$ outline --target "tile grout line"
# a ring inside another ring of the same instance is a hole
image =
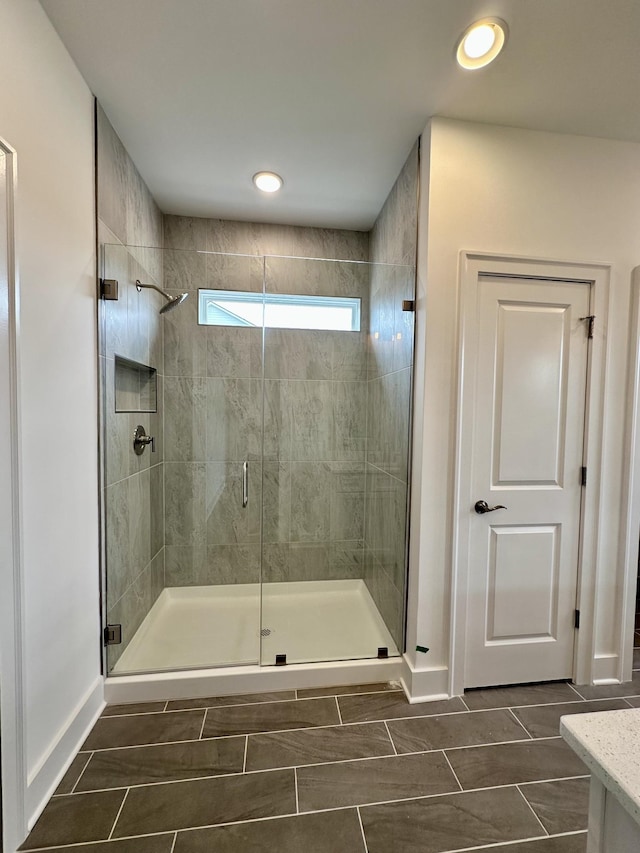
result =
[[[174,834],[174,837],[170,852],[170,853],[174,853],[175,848],[177,843],[177,838],[178,834],[177,830]]]
[[[148,742],[128,744],[106,747],[94,747],[93,750],[84,750],[87,752],[92,751],[92,754],[99,753],[107,753],[120,750],[137,749],[142,749],[167,746],[171,746],[221,740],[228,740],[245,737],[248,734],[256,734],[255,732],[249,733],[244,732],[232,735],[224,735],[205,738],[194,738],[192,737],[181,740],[173,740],[153,742]],[[261,732],[261,734],[266,734],[269,732]]]
[[[248,739],[249,735],[245,735],[244,755],[243,762],[243,766],[242,773],[245,774],[246,772],[247,753],[248,751]]]
[[[368,853],[368,847],[365,834],[361,815],[360,811],[360,807],[357,807],[356,809],[360,826],[364,848],[364,853]]]
[[[442,750],[442,753],[456,781],[460,788],[461,792],[465,790],[462,785],[455,771],[445,750]],[[508,785],[504,787],[509,787]]]
[[[121,814],[129,792],[130,788],[127,788],[124,795],[122,802],[118,811],[109,835],[106,840],[108,841],[111,840],[114,831]]]
[[[298,780],[297,772],[297,768],[294,766],[294,782],[295,794],[296,810],[296,814],[300,814],[299,803]]]
[[[111,714],[101,715],[100,720],[108,720],[128,716],[160,716],[166,714],[185,713],[205,710],[269,705],[300,701],[308,701],[322,699],[331,698],[331,695],[328,696],[276,699],[254,702],[239,702],[179,708],[170,708],[168,707],[171,702],[193,701],[199,701],[197,699],[191,700],[166,700],[165,707],[162,711],[142,711],[129,713]],[[400,691],[375,691],[375,693],[382,692],[386,693],[393,692],[402,692]],[[374,695],[372,694],[347,694],[350,695]]]
[[[512,783],[518,786],[530,786],[538,784],[544,784],[556,781],[568,781],[584,779],[590,780],[592,774],[582,774],[582,775],[559,777],[555,779],[534,780]]]
[[[464,695],[458,697],[463,704],[467,711],[467,712],[471,712],[470,708],[469,707],[464,698]]]
[[[208,712],[209,711],[205,710],[203,716],[202,724],[200,729],[200,733],[198,738],[198,742],[203,740],[203,734]]]
[[[30,848],[23,853],[40,853],[41,850],[44,853],[51,853],[52,849],[58,853],[58,851],[71,851],[86,847],[91,848],[101,845],[109,844],[109,842],[104,840],[88,841],[72,842],[68,844],[54,847],[44,847]],[[126,836],[114,840],[114,844],[121,841],[160,837],[164,835],[178,834],[179,831],[173,830],[169,830],[143,834],[135,836]]]
[[[554,834],[555,835],[541,837],[541,836],[530,837],[509,841],[502,841],[491,843],[486,845],[451,849],[441,852],[444,853],[475,853],[482,853],[496,849],[509,848],[513,848],[517,845],[544,840],[576,836],[586,834],[586,830],[579,830],[570,832]]]
[[[343,725],[343,721],[341,712],[338,700],[338,696],[337,695],[334,697],[335,701],[339,720],[339,725],[341,726]]]
[[[81,772],[78,777],[71,791],[71,794],[76,793],[76,790],[79,783],[88,767],[89,764],[92,758],[95,753],[91,752],[87,761]]]
[[[523,729],[530,739],[534,740],[535,739],[522,722],[517,716],[512,708],[509,708],[508,711],[519,726]]]
[[[546,836],[550,835],[549,834],[546,828],[542,823],[540,818],[531,805],[517,783],[516,788],[518,792],[541,827]]]
[[[570,683],[568,683],[569,688],[575,692],[583,701],[588,701],[590,700],[586,700],[574,685]]]
[[[385,728],[395,755],[397,756],[398,754],[397,750],[389,729],[387,721],[384,721]]]

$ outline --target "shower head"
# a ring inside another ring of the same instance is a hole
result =
[[[160,314],[164,314],[174,309],[184,302],[189,295],[186,291],[173,298],[162,307],[159,312]]]
[[[146,284],[136,280],[136,288],[140,293],[143,288],[152,289],[163,295],[168,302],[160,308],[159,314],[163,314],[168,312],[179,306],[188,297],[188,293],[182,293],[175,297],[172,297],[154,284]]]

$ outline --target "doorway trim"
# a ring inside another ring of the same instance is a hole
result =
[[[2,692],[1,696],[2,764],[3,829],[8,853],[16,849],[26,835],[26,797],[27,783],[25,733],[22,570],[20,436],[19,401],[19,293],[15,243],[15,204],[17,180],[17,158],[15,150],[0,137],[0,150],[4,154],[6,167],[6,204],[0,214],[0,225],[5,231],[7,250],[7,273],[6,286],[0,281],[0,298],[7,313],[7,324],[0,323],[0,347],[8,356],[8,363],[1,379],[2,387],[8,390],[9,404],[5,409],[6,422],[1,425],[6,437],[2,451],[10,470],[8,486],[10,505],[7,541],[1,543],[7,557],[0,562],[0,645],[2,649]]]
[[[573,262],[461,251],[459,262],[459,316],[457,362],[457,402],[452,540],[450,668],[449,695],[461,695],[464,690],[467,594],[468,590],[469,511],[468,502],[472,456],[472,431],[470,427],[475,395],[476,365],[473,357],[477,335],[477,315],[478,281],[480,274],[584,282],[592,286],[592,312],[597,318],[587,369],[585,424],[583,460],[589,471],[589,485],[584,489],[579,540],[578,588],[577,606],[581,614],[581,627],[577,634],[574,656],[573,679],[578,684],[613,676],[606,671],[596,672],[594,667],[596,603],[595,592],[600,563],[598,551],[602,486],[601,482],[602,442],[605,423],[604,406],[609,294],[610,265]]]
[[[622,548],[622,596],[619,625],[620,661],[620,680],[631,680],[633,665],[633,645],[628,639],[634,635],[640,535],[640,266],[632,271],[630,306],[629,349],[629,367],[627,381],[627,405],[623,459],[623,500],[621,516],[624,520]]]

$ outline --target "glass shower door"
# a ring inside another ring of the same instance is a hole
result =
[[[386,574],[382,566],[384,545],[372,529],[373,515],[384,507],[379,490],[388,498],[390,487],[398,505],[392,519],[383,519],[387,530],[406,547],[406,458],[404,484],[393,475],[382,484],[368,455],[369,419],[380,419],[383,411],[370,409],[369,401],[377,383],[370,384],[372,319],[380,316],[372,313],[371,286],[376,283],[373,264],[353,262],[269,257],[265,258],[264,406],[263,461],[262,631],[261,664],[266,665],[394,656],[401,650],[405,583],[397,571],[391,588],[385,585]],[[410,393],[403,398],[375,398],[392,420],[392,431],[407,432],[401,443],[407,456]],[[400,279],[392,277],[394,294],[388,294],[393,326],[393,303]],[[407,323],[403,319],[404,348],[413,347],[406,337]]]

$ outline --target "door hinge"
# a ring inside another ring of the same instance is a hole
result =
[[[581,470],[581,484],[582,486],[586,486],[587,482],[587,467],[582,465]]]
[[[105,646],[121,644],[122,640],[122,628],[121,624],[112,624],[106,626],[104,630],[104,644]]]
[[[591,339],[594,337],[594,324],[596,319],[595,315],[588,315],[580,318],[578,318],[582,321],[588,321],[588,328],[587,326],[588,334],[588,338]]]
[[[577,608],[574,612],[574,628],[579,630],[580,626],[580,612]]]
[[[100,279],[100,297],[105,300],[110,300],[114,301],[118,300],[118,281],[113,279]]]

